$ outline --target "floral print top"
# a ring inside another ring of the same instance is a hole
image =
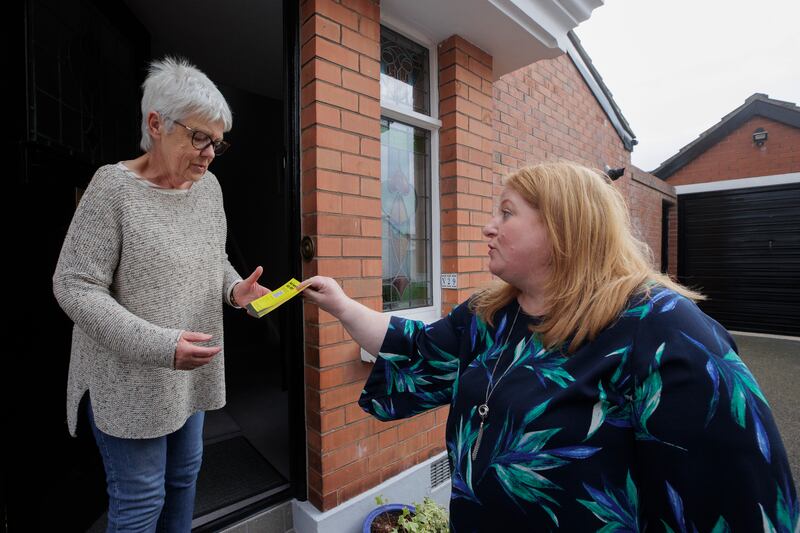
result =
[[[493,328],[476,316],[465,301],[444,318],[430,325],[393,316],[373,369],[359,400],[361,407],[380,420],[402,419],[445,404],[451,406],[445,431],[452,478],[450,510],[451,530],[460,533],[476,531],[641,531],[692,532],[761,531],[794,533],[800,511],[786,453],[764,394],[737,353],[735,342],[726,330],[687,299],[664,287],[653,287],[648,296],[634,296],[614,323],[571,355],[565,355],[566,347],[548,350],[528,327],[538,319],[520,312],[514,327],[510,328],[519,307],[515,300],[496,313]],[[494,381],[478,451],[472,458],[481,422],[477,407],[484,403],[490,379]]]

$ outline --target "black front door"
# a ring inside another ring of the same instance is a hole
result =
[[[299,206],[297,91],[297,8],[292,1],[259,3],[248,13],[225,10],[220,3],[170,2],[160,6],[144,1],[26,0],[13,15],[16,48],[10,53],[15,135],[19,146],[11,159],[13,180],[8,200],[21,209],[13,211],[10,232],[16,274],[11,284],[13,355],[6,366],[6,407],[3,512],[8,531],[101,531],[107,502],[102,464],[84,419],[79,421],[79,438],[70,438],[65,425],[65,395],[72,325],[52,296],[52,276],[63,239],[81,192],[99,165],[138,157],[141,87],[148,60],[170,54],[184,55],[217,83],[233,110],[232,148],[211,166],[223,189],[229,226],[228,254],[234,267],[245,277],[259,264],[266,270],[260,282],[273,289],[298,274]],[[198,484],[195,525],[200,530],[217,528],[277,501],[305,496],[305,461],[302,388],[302,330],[300,302],[292,302],[259,321],[225,307],[227,407],[206,414],[204,466]]]

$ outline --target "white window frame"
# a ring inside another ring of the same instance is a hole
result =
[[[381,101],[381,116],[426,130],[430,133],[430,181],[431,265],[433,305],[423,307],[385,311],[384,314],[422,321],[428,323],[438,320],[441,316],[441,237],[439,181],[439,130],[442,124],[439,117],[438,72],[438,48],[435,42],[403,22],[382,13],[380,23],[429,50],[429,80],[430,116],[404,108],[388,102]],[[361,358],[366,361],[375,361],[374,357],[362,349]]]

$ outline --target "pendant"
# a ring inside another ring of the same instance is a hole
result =
[[[481,443],[484,423],[489,411],[488,405],[484,403],[478,407],[478,413],[481,418],[477,436],[475,442],[472,452],[472,461],[476,460],[477,454]]]

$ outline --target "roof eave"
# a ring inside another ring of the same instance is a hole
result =
[[[791,126],[800,128],[800,109],[792,103],[769,99],[766,95],[755,94],[748,98],[743,105],[737,108],[723,118],[716,124],[699,135],[697,139],[683,147],[674,155],[650,172],[664,181],[733,131],[755,116],[760,116]]]
[[[632,151],[634,146],[638,143],[635,134],[615,101],[611,92],[594,66],[588,54],[582,46],[579,39],[571,30],[568,34],[569,40],[566,49],[567,53],[597,101],[605,113],[628,151]]]

